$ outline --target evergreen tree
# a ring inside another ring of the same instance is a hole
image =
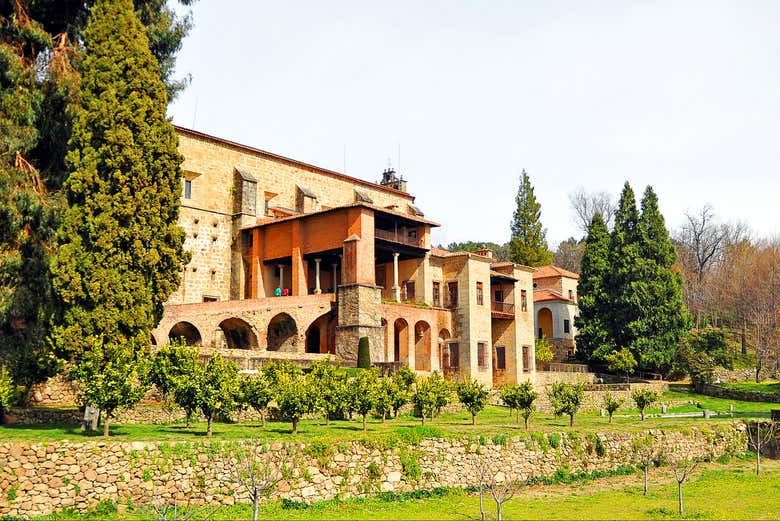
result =
[[[610,338],[616,347],[632,346],[637,337],[636,321],[643,316],[637,293],[637,282],[642,278],[639,266],[641,262],[639,219],[634,192],[628,182],[626,182],[619,201],[615,217],[613,230],[610,238],[609,261],[610,271],[607,280],[607,291],[609,298],[606,309],[602,315],[609,332]],[[608,353],[599,353],[600,357]]]
[[[683,303],[682,288],[683,283],[681,274],[673,269],[677,259],[676,251],[670,240],[663,217],[658,207],[658,199],[652,188],[648,186],[643,196],[641,206],[642,210],[639,223],[641,261],[638,265],[640,276],[634,285],[637,300],[642,312],[629,326],[636,339],[632,347],[640,363],[641,367],[664,371],[668,370],[676,357],[681,338],[690,327],[689,318]]]
[[[48,275],[48,247],[55,232],[59,207],[58,200],[49,196],[42,174],[27,160],[40,139],[36,125],[44,96],[38,88],[37,74],[30,51],[48,40],[46,33],[20,9],[8,16],[0,16],[0,362],[7,362],[14,381],[26,387],[53,374],[58,367],[46,340],[51,293]]]
[[[120,343],[132,340],[138,346],[149,346],[149,331],[161,318],[162,305],[179,284],[180,270],[186,259],[183,250],[183,233],[178,224],[182,158],[177,151],[177,136],[165,113],[168,99],[157,61],[151,54],[145,31],[135,14],[131,0],[99,0],[92,9],[89,23],[85,31],[80,106],[76,113],[66,162],[70,172],[65,188],[69,206],[58,235],[60,245],[52,264],[54,290],[62,311],[52,332],[56,346],[77,356],[95,342]]]
[[[546,232],[540,221],[541,207],[534,194],[534,189],[530,182],[528,174],[523,170],[516,198],[516,206],[511,227],[512,235],[510,243],[511,261],[520,264],[531,266],[538,266],[552,263],[552,253],[549,251],[545,236]]]
[[[578,357],[587,362],[595,354],[599,356],[610,352],[612,348],[609,326],[606,321],[609,314],[610,299],[608,291],[610,237],[604,220],[600,214],[596,213],[593,218],[588,229],[578,285],[579,301],[579,315],[574,319],[578,332],[576,339]]]

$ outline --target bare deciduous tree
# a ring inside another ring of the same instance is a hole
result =
[[[761,467],[761,450],[769,443],[773,440],[777,431],[777,422],[771,421],[765,424],[759,421],[751,423],[746,422],[746,429],[749,445],[754,448],[756,455],[756,476],[760,475]]]
[[[695,459],[685,456],[680,451],[670,450],[664,452],[664,458],[672,470],[674,474],[678,487],[678,507],[680,517],[684,516],[683,488],[683,484],[687,479],[696,469],[700,463],[700,459]]]
[[[643,470],[644,480],[644,495],[648,495],[648,485],[649,469],[654,465],[660,454],[655,442],[655,438],[649,433],[644,436],[635,437],[632,444],[632,461]]]
[[[569,193],[570,207],[574,215],[576,224],[585,235],[595,214],[600,213],[609,229],[611,225],[617,205],[611,194],[604,192],[597,192],[589,193],[581,186]]]
[[[486,488],[496,504],[497,514],[497,521],[503,520],[503,506],[514,497],[518,489],[518,484],[510,479],[510,477],[501,471],[495,469],[481,458],[477,458],[475,462],[475,466],[479,481],[480,506],[481,520],[485,521],[486,515],[483,502],[484,492]]]
[[[228,448],[223,457],[227,467],[231,472],[231,480],[246,489],[253,504],[253,521],[258,521],[260,500],[270,494],[282,478],[281,469],[283,463],[278,456],[271,452],[268,445],[256,439],[251,439],[238,442],[231,452]]]
[[[171,499],[166,499],[152,491],[152,495],[146,497],[139,509],[147,517],[160,521],[209,521],[221,505],[217,505],[210,508],[206,507],[198,507],[191,504],[191,500],[188,495],[186,500],[177,499],[180,493],[184,492],[177,483],[175,486],[176,490]]]

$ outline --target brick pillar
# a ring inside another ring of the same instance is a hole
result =
[[[252,283],[250,290],[250,298],[257,298],[266,297],[265,293],[263,277],[263,263],[261,243],[263,234],[261,228],[252,229],[253,239],[250,268]]]
[[[308,295],[307,274],[307,264],[304,260],[301,250],[302,236],[299,219],[292,222],[292,235],[291,239],[292,249],[292,277],[291,292],[293,296]]]

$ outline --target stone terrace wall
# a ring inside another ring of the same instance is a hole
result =
[[[697,388],[697,391],[709,396],[741,401],[775,403],[780,404],[780,393],[771,393],[756,391],[749,391],[730,388],[717,385],[703,384]]]
[[[615,470],[630,463],[632,433],[612,433],[595,435],[559,434],[559,442],[550,444],[551,435],[538,434],[480,443],[472,439],[424,439],[418,445],[381,448],[362,441],[309,447],[299,444],[271,443],[270,453],[284,462],[283,478],[273,497],[310,502],[338,497],[362,496],[380,491],[401,492],[434,487],[466,487],[477,483],[476,464],[483,461],[507,479],[519,481],[552,474],[565,466],[570,472]],[[148,503],[151,499],[227,505],[248,500],[247,493],[232,482],[231,473],[237,465],[235,459],[219,456],[222,451],[230,451],[230,442],[174,443],[128,442],[56,443],[23,445],[0,443],[0,515],[21,516],[43,515],[66,508],[85,511],[106,498],[121,504],[130,500],[136,505]],[[726,424],[712,430],[691,429],[687,432],[649,431],[656,439],[659,446],[679,450],[689,458],[745,452],[746,442],[743,424]]]

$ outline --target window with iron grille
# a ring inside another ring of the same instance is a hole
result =
[[[521,290],[521,309],[523,312],[527,312],[528,308],[527,301],[527,295],[526,290]]]
[[[495,362],[494,366],[496,370],[505,370],[506,366],[506,351],[505,346],[496,346],[495,351]]]
[[[433,298],[433,306],[438,307],[441,305],[440,294],[440,282],[433,282],[433,292],[432,290]]]
[[[564,333],[570,333],[570,320],[566,319],[564,319]]]
[[[482,282],[477,282],[476,285],[476,295],[477,305],[483,305],[484,298],[483,295],[483,286]]]

